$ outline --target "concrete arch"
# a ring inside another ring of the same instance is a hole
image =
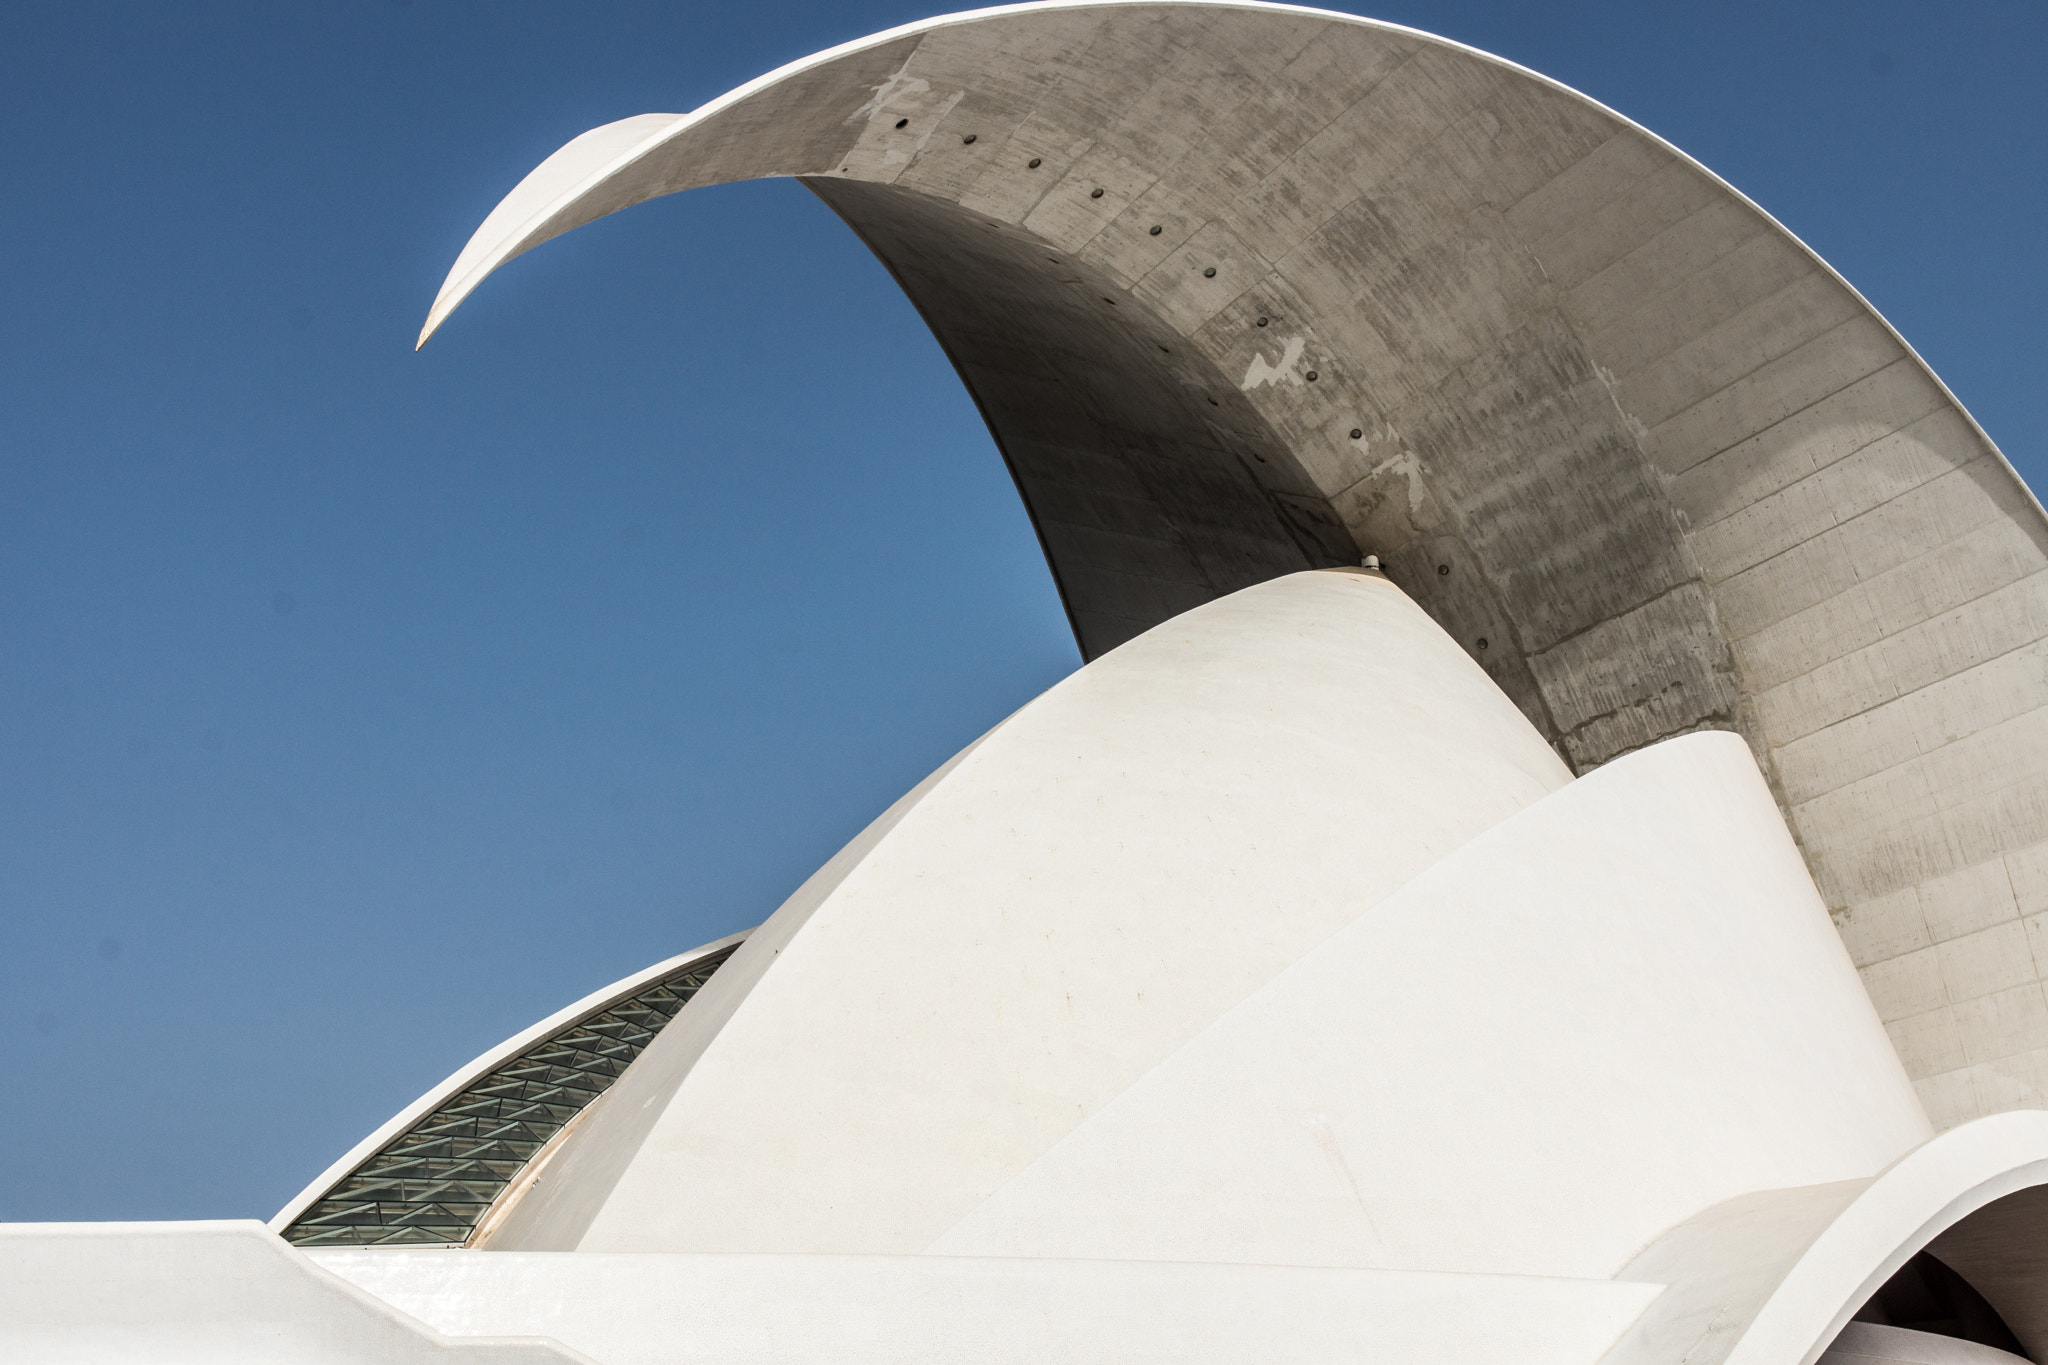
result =
[[[1666,1290],[1605,1355],[1601,1365],[1640,1365],[1682,1357],[1701,1365],[1815,1365],[1865,1302],[1916,1253],[1929,1248],[1984,1294],[2036,1359],[2045,1348],[2048,1296],[2040,1265],[2037,1212],[2048,1177],[2048,1113],[2010,1112],[1971,1121],[1913,1148],[1872,1179],[1758,1192],[1712,1208],[1670,1230],[1639,1253],[1616,1279],[1664,1284]]]
[[[1817,1359],[1861,1305],[1916,1252],[1930,1247],[1982,1291],[2036,1359],[2048,1348],[2048,1288],[2040,1277],[2038,1222],[2025,1216],[2039,1211],[2042,1188],[2048,1185],[2048,1113],[2018,1112],[1988,1117],[1947,1132],[1907,1154],[1869,1184],[1807,1247],[1727,1354],[1728,1365]],[[2009,1247],[1987,1250],[2015,1217],[2026,1218],[2025,1242],[2032,1264],[2013,1265]]]
[[[492,213],[456,261],[421,340],[497,265],[561,232],[651,197],[738,178],[798,176],[867,241],[921,309],[983,411],[1036,525],[1085,655],[1094,657],[1176,614],[1249,584],[1373,552],[1579,771],[1690,729],[1736,729],[1750,741],[1930,1111],[1941,1124],[2048,1096],[2048,999],[2019,920],[2048,901],[2048,522],[1996,447],[1894,330],[1817,256],[1740,194],[1660,139],[1576,92],[1501,60],[1412,30],[1293,6],[1110,0],[1013,6],[913,24],[795,62],[686,115],[645,115],[588,132],[541,165]]]

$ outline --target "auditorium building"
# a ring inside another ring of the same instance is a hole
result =
[[[920,311],[980,408],[1041,541],[1086,663],[907,792],[758,927],[607,985],[466,1066],[321,1172],[273,1221],[0,1227],[0,1356],[31,1360],[832,1365],[2048,1365],[2048,516],[1968,411],[1847,281],[1734,187],[1629,119],[1539,74],[1424,32],[1274,3],[1057,0],[934,18],[813,55],[686,113],[630,117],[574,139],[509,192],[454,262],[421,341],[500,264],[575,227],[657,196],[753,177],[797,177],[872,249]]]

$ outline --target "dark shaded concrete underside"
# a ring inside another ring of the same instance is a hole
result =
[[[1284,442],[1243,394],[1143,302],[1100,271],[1051,248],[1031,233],[940,200],[854,181],[807,178],[804,182],[855,229],[915,301],[985,416],[1037,531],[1085,658],[1092,658],[1201,603],[1286,573],[1358,562],[1351,538]]]

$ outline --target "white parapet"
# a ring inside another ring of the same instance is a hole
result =
[[[1304,1365],[1591,1365],[1660,1293],[1659,1286],[1621,1282],[1285,1267],[924,1257],[452,1252],[363,1250],[313,1252],[319,1262],[450,1334],[507,1331],[546,1333],[610,1365],[1109,1365],[1235,1365],[1266,1359]]]
[[[588,1358],[542,1337],[484,1332],[454,1341],[314,1263],[255,1221],[193,1222],[0,1225],[0,1360],[19,1365],[430,1365],[588,1365]]]

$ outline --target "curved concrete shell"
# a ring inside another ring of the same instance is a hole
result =
[[[965,1339],[990,1359],[1239,1359],[1250,1340],[1287,1359],[1802,1365],[1823,1354],[1879,1286],[1931,1241],[1953,1253],[2032,1350],[2044,1279],[2013,1242],[2048,1171],[2048,1114],[1999,1114],[1935,1136],[1744,744],[1730,734],[1683,735],[1570,780],[1531,726],[1434,624],[1378,573],[1294,574],[1190,611],[1091,664],[1019,712],[909,795],[754,934],[522,1196],[481,1251],[315,1250],[312,1260],[449,1335],[544,1334],[603,1361],[946,1358]],[[1925,1334],[1902,1329],[1884,1340],[1920,1365],[1993,1365]]]
[[[630,118],[577,138],[520,184],[465,247],[429,316],[428,333],[496,266],[554,235],[650,197],[752,176],[798,176],[872,246],[924,315],[982,409],[1036,526],[1085,656],[1093,657],[1188,608],[1269,577],[1375,554],[1580,772],[1657,739],[1709,727],[1747,738],[1937,1122],[2048,1099],[2048,1004],[2021,919],[2048,906],[2048,520],[1988,438],[1899,336],[1827,265],[1738,192],[1652,134],[1556,82],[1439,38],[1350,16],[1254,3],[1054,3],[938,18],[830,50],[755,80],[691,114]]]
[[[801,176],[903,280],[982,406],[1038,528],[1089,661],[908,792],[735,947],[663,964],[516,1038],[403,1113],[280,1216],[297,1247],[252,1224],[0,1228],[0,1351],[41,1359],[595,1359],[610,1365],[944,1361],[1197,1365],[1270,1358],[1341,1365],[1996,1365],[2048,1360],[2048,1112],[1986,1112],[2047,1097],[2048,1009],[2029,936],[2048,927],[2044,517],[2008,467],[1906,346],[1821,262],[1728,187],[1627,121],[1531,73],[1421,34],[1311,10],[1151,1],[1018,7],[920,24],[798,62],[688,116],[646,115],[580,137],[521,184],[463,252],[428,329],[505,258],[567,228],[653,195],[747,175]],[[563,1107],[441,1217],[467,1244],[409,1249],[411,1208],[348,1221],[425,1152],[531,1070]],[[592,1046],[605,1089],[558,1056],[616,1013],[634,1054]]]
[[[521,1196],[483,1246],[495,1251],[916,1253],[1283,968],[1454,848],[1571,783],[1570,774],[1506,698],[1409,599],[1377,574],[1348,570],[1293,575],[1203,606],[1081,670],[1027,705],[926,783],[755,932],[564,1146],[539,1187]]]
[[[1738,1196],[1866,1178],[1933,1135],[1746,750],[1735,736],[1703,733],[1652,746],[1556,791],[1461,845],[1296,960],[1070,1132],[929,1245],[944,1255],[1464,1269],[1481,1273],[1612,1278],[1664,1230]]]

